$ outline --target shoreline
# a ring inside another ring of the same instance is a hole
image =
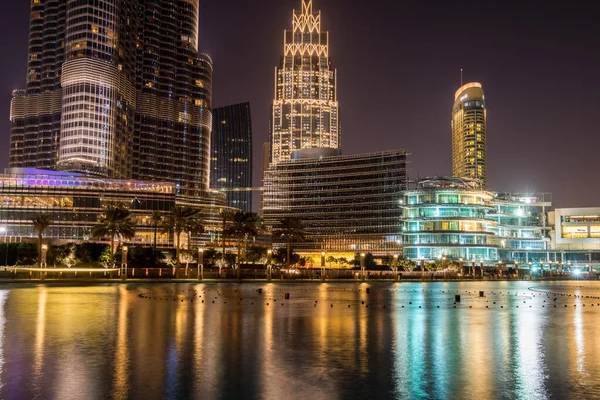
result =
[[[551,277],[536,279],[494,279],[478,280],[468,279],[464,280],[458,279],[438,279],[434,280],[428,279],[421,280],[417,279],[391,280],[380,280],[376,279],[364,280],[336,279],[319,280],[301,279],[274,279],[270,280],[264,279],[206,279],[202,280],[192,279],[129,279],[123,280],[119,278],[111,279],[91,279],[87,278],[73,279],[0,279],[0,285],[38,285],[42,284],[81,285],[129,284],[221,284],[225,283],[236,284],[263,284],[267,283],[274,284],[296,284],[300,285],[309,284],[360,284],[425,283],[477,283],[500,282],[589,282],[599,281],[597,279],[573,279],[561,277]]]

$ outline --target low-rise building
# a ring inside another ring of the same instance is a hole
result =
[[[199,209],[205,226],[205,233],[192,237],[191,245],[216,243],[220,241],[222,226],[219,210],[226,207],[224,194],[209,190],[201,197],[187,197],[176,194],[177,190],[175,183],[110,179],[69,172],[14,168],[0,176],[0,226],[5,228],[0,241],[20,241],[38,238],[30,221],[36,216],[43,213],[52,215],[52,224],[43,235],[54,242],[77,242],[90,240],[91,229],[97,222],[105,207],[109,205],[121,205],[130,210],[137,221],[136,237],[127,243],[137,245],[149,245],[153,243],[154,231],[151,220],[152,212],[158,211],[166,215],[177,205],[190,206]],[[164,233],[159,229],[157,240],[158,247],[172,247],[174,233]],[[187,234],[183,233],[183,242],[188,243]]]

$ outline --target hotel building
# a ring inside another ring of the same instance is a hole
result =
[[[486,131],[487,114],[485,96],[481,84],[474,82],[462,86],[456,93],[452,113],[452,176],[481,180],[485,188],[487,181],[487,164]]]
[[[313,148],[324,148],[339,149],[341,145],[341,130],[336,89],[336,80],[337,72],[332,68],[329,56],[329,34],[321,29],[321,14],[313,12],[313,0],[302,0],[302,10],[293,12],[293,29],[284,31],[284,52],[279,66],[275,71],[275,92],[270,121],[270,162],[274,164],[291,159],[293,153],[298,150]]]

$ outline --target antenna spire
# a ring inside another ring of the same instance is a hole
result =
[[[463,84],[463,70],[461,67],[460,71],[461,75],[461,85],[460,85],[462,88]]]

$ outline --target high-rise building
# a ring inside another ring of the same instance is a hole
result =
[[[212,64],[208,57],[198,54],[198,0],[99,0],[91,1],[45,0],[31,2],[28,73],[26,90],[15,91],[11,107],[11,136],[10,167],[29,167],[70,171],[116,178],[131,178],[175,182],[178,193],[198,197],[209,188],[209,156],[212,115],[210,111]]]
[[[302,10],[293,12],[293,28],[284,32],[284,52],[280,65],[275,72],[275,92],[272,110],[270,131],[271,153],[271,163],[290,160],[294,151],[311,148],[328,148],[339,149],[341,145],[341,133],[336,88],[336,80],[337,72],[332,68],[329,56],[329,37],[327,32],[321,30],[321,14],[313,12],[312,0],[302,0]]]
[[[211,189],[226,189],[228,205],[248,212],[252,211],[252,162],[252,132],[251,111],[249,102],[223,107],[213,109],[213,126],[211,144]]]
[[[481,84],[475,82],[464,85],[456,92],[452,115],[452,148],[453,176],[464,178],[480,179],[485,187],[487,182],[486,125],[486,105],[485,96]]]
[[[137,66],[137,78],[138,98],[136,116],[136,133],[134,143],[134,178],[175,182],[180,194],[197,197],[209,188],[210,170],[210,137],[212,126],[211,101],[212,83],[212,61],[208,56],[198,53],[199,0],[153,0],[139,2],[141,18]]]
[[[16,91],[11,110],[12,128],[10,166],[30,166],[84,172],[111,177],[131,177],[132,171],[131,153],[133,140],[133,123],[136,98],[134,83],[137,15],[135,0],[101,0],[94,2],[59,1],[31,1],[31,12],[29,46],[29,60],[26,91]]]

